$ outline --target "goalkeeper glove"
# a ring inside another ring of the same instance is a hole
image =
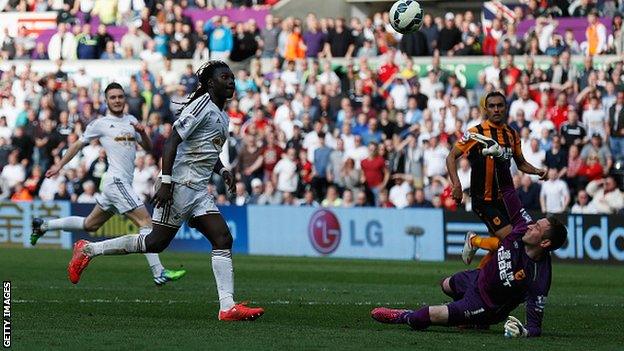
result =
[[[528,331],[518,319],[512,316],[508,316],[508,320],[505,322],[504,327],[505,333],[504,331],[504,336],[508,338],[524,337],[528,337]]]
[[[500,158],[507,159],[508,156],[503,148],[493,139],[480,134],[474,133],[470,133],[470,139],[474,140],[480,143],[483,147],[480,153],[484,156],[491,156],[496,158]]]

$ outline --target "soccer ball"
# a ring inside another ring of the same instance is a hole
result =
[[[416,0],[399,0],[394,3],[389,12],[390,22],[391,26],[398,32],[403,34],[415,31],[421,28],[423,17],[423,11],[421,6]]]

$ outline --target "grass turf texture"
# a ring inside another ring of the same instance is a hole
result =
[[[256,322],[218,322],[217,317],[218,303],[209,255],[169,253],[161,255],[162,262],[170,268],[182,265],[189,273],[181,280],[160,288],[154,286],[144,257],[140,255],[97,258],[84,273],[80,284],[74,286],[66,279],[66,266],[70,256],[70,251],[38,249],[0,249],[1,279],[12,280],[12,312],[13,346],[14,350],[81,349],[155,350],[236,349],[341,349],[482,350],[617,350],[622,348],[621,315],[624,309],[624,281],[621,277],[622,268],[592,265],[555,264],[553,285],[546,309],[543,337],[529,340],[510,340],[502,337],[502,325],[493,326],[489,331],[463,331],[455,328],[433,327],[424,332],[413,332],[407,326],[384,325],[372,321],[369,312],[376,305],[411,308],[424,304],[448,301],[438,288],[439,278],[464,268],[459,262],[438,263],[240,256],[235,256],[236,297],[264,307],[267,313]],[[524,309],[522,305],[513,314],[524,321]]]

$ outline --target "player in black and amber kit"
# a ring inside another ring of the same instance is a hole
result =
[[[494,158],[481,155],[482,144],[470,137],[471,134],[483,135],[496,141],[514,159],[519,170],[525,173],[539,175],[543,178],[548,171],[534,167],[526,161],[522,154],[519,134],[505,123],[507,116],[506,100],[502,93],[496,91],[487,94],[484,100],[483,105],[487,119],[482,123],[469,129],[461,140],[456,143],[447,158],[446,163],[453,187],[452,192],[453,199],[459,204],[462,199],[462,188],[457,171],[456,162],[462,155],[466,155],[471,165],[471,181],[470,192],[473,210],[486,225],[492,235],[502,239],[510,233],[512,229],[507,212],[502,199],[496,179]]]

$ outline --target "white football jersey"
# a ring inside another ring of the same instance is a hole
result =
[[[134,163],[136,155],[136,144],[141,142],[141,137],[139,133],[135,131],[132,125],[138,123],[137,119],[133,115],[126,114],[122,117],[118,117],[108,114],[95,120],[87,125],[85,131],[80,139],[84,144],[88,144],[92,140],[98,138],[106,152],[109,166],[105,176],[118,178],[131,184],[133,180],[134,168]]]
[[[229,135],[228,129],[229,121],[229,116],[212,102],[207,92],[184,108],[180,116],[173,125],[183,141],[178,146],[172,172],[172,180],[177,183],[184,184],[196,190],[205,190],[207,187],[220,153]]]

